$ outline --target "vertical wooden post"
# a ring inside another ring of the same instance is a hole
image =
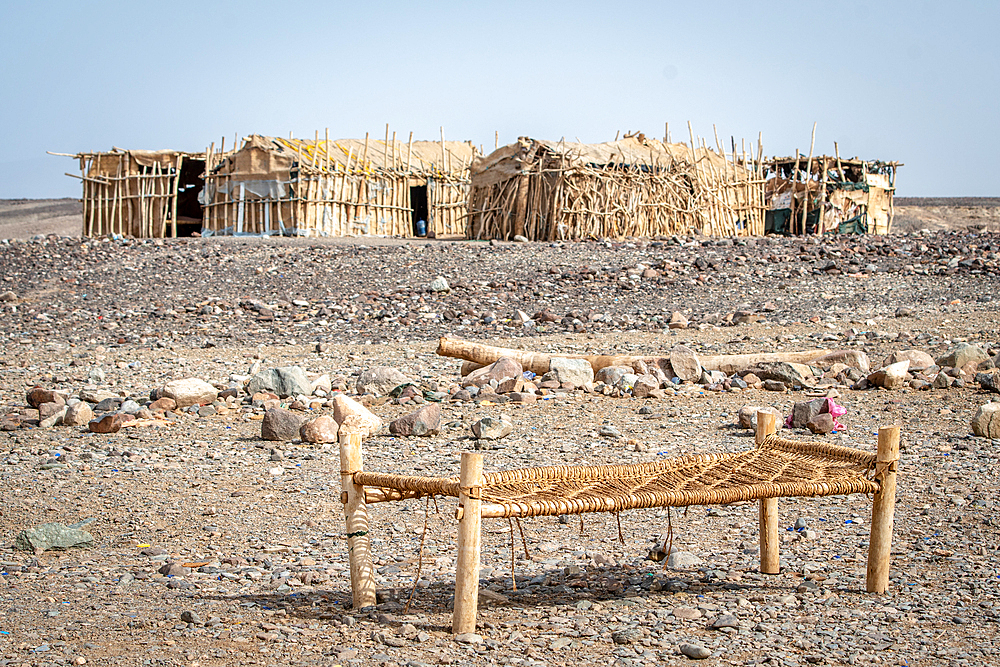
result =
[[[344,503],[353,605],[355,610],[376,604],[375,583],[370,551],[369,523],[366,508],[364,486],[354,483],[354,473],[363,470],[361,445],[362,441],[361,429],[349,426],[346,421],[339,434],[342,493],[341,499]]]
[[[483,480],[483,455],[479,452],[463,452],[461,458],[460,481],[458,549],[456,569],[455,602],[452,631],[456,634],[471,633],[475,632],[478,601],[481,536],[481,492]]]
[[[876,593],[884,593],[888,590],[891,543],[894,521],[894,512],[896,485],[896,470],[899,457],[900,429],[897,425],[879,428],[876,470],[876,478],[880,484],[880,490],[874,494],[870,540],[867,566],[866,591]]]
[[[777,498],[767,498],[759,500],[759,518],[760,572],[767,574],[780,574],[780,560],[779,551]],[[776,417],[772,412],[758,411],[755,439],[758,448],[767,436],[776,433]]]

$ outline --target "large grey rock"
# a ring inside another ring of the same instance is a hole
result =
[[[971,422],[971,427],[974,435],[981,437],[985,437],[995,439],[1000,439],[1000,402],[992,402],[984,405],[979,408]]]
[[[391,434],[403,437],[417,436],[422,437],[432,436],[440,433],[441,421],[441,408],[439,403],[429,403],[409,414],[399,418],[390,423],[389,429]]]
[[[550,360],[549,371],[554,374],[556,380],[563,384],[568,384],[574,387],[581,387],[594,382],[594,372],[590,363],[585,359],[580,359],[555,357]]]
[[[682,551],[672,550],[668,557],[667,566],[673,568],[692,567],[700,565],[704,562],[693,553]]]
[[[403,373],[394,368],[386,366],[377,366],[362,372],[356,383],[356,390],[358,394],[373,394],[378,397],[386,394],[395,387],[411,381]]]
[[[677,345],[671,350],[670,357],[670,364],[675,376],[684,381],[697,382],[701,376],[701,365],[696,353],[689,347],[682,345]]]
[[[489,384],[494,387],[496,393],[506,393],[515,390],[518,380],[523,380],[523,369],[520,363],[513,359],[506,357],[502,357],[495,362],[473,371],[467,375],[462,384],[466,386],[473,385],[479,387]],[[492,385],[494,380],[496,384]]]
[[[290,366],[263,370],[255,374],[248,383],[247,390],[250,395],[260,392],[270,392],[282,398],[301,395],[310,396],[313,391],[312,383],[302,368],[297,366]]]
[[[771,380],[777,381],[782,383],[789,387],[802,386],[808,386],[812,384],[811,376],[808,380],[795,365],[785,362],[762,362],[752,369],[753,374],[764,381]]]
[[[261,436],[264,440],[275,441],[289,441],[298,439],[300,435],[300,430],[306,419],[296,413],[280,408],[273,408],[266,411],[261,424]]]
[[[209,405],[218,398],[218,392],[211,384],[201,379],[192,377],[169,381],[162,389],[162,396],[173,399],[179,408],[188,407],[194,405]]]
[[[975,380],[982,389],[995,393],[1000,393],[1000,371],[995,370],[988,372],[976,373]]]
[[[793,405],[792,416],[792,427],[797,428],[804,428],[814,417],[827,411],[828,400],[824,398],[817,398],[809,401],[797,402]]]
[[[943,367],[948,367],[961,368],[970,362],[980,363],[989,359],[988,354],[981,348],[975,345],[961,342],[935,361],[937,365]]]
[[[15,538],[15,548],[26,551],[44,551],[52,549],[65,549],[75,547],[89,547],[93,545],[93,536],[87,531],[81,529],[82,524],[76,524],[70,527],[60,523],[46,523],[33,528],[21,531]]]
[[[595,381],[603,383],[610,386],[615,386],[624,375],[633,373],[633,368],[625,366],[608,366],[598,370],[595,375]]]

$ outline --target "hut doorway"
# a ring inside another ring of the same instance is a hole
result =
[[[426,184],[419,186],[410,186],[410,200],[412,231],[414,236],[426,236],[429,228],[428,188]],[[423,222],[422,228],[417,224]]]
[[[203,217],[202,206],[198,198],[204,187],[203,175],[205,171],[206,163],[203,159],[186,158],[182,161],[180,175],[177,187],[177,237],[190,237],[195,232],[201,233]]]

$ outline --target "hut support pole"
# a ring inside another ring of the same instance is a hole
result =
[[[459,506],[457,512],[459,523],[454,612],[452,630],[454,634],[475,633],[478,600],[481,536],[481,494],[483,479],[483,454],[478,452],[463,452],[461,457]]]
[[[780,565],[778,531],[778,521],[777,498],[767,498],[759,500],[759,515],[760,571],[765,574],[780,574]],[[770,412],[758,411],[757,416],[757,425],[755,435],[756,445],[759,447],[767,436],[776,433],[776,416]]]
[[[876,470],[876,478],[880,484],[880,489],[874,496],[871,530],[867,566],[866,591],[874,593],[884,593],[888,590],[891,542],[894,522],[894,511],[896,487],[896,472],[899,455],[900,431],[898,425],[879,428]]]
[[[363,435],[359,428],[341,428],[339,435],[342,491],[341,499],[344,503],[353,605],[354,610],[376,605],[376,594],[370,550],[369,526],[364,486],[354,483],[354,473],[361,471],[363,467],[361,444]]]

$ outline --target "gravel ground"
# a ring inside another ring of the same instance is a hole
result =
[[[780,500],[783,570],[776,577],[757,574],[756,504],[644,511],[523,521],[527,558],[517,529],[500,520],[485,521],[483,561],[479,643],[458,643],[449,631],[456,534],[452,503],[415,501],[370,507],[381,604],[374,610],[351,610],[336,450],[301,442],[278,444],[260,440],[261,410],[237,398],[210,415],[176,412],[166,426],[136,427],[105,436],[74,427],[34,428],[24,391],[35,385],[72,392],[101,389],[145,403],[151,390],[174,378],[196,376],[223,386],[238,385],[251,367],[301,366],[351,393],[362,369],[389,364],[430,389],[448,390],[459,381],[459,361],[435,356],[436,337],[445,333],[543,351],[656,354],[682,342],[705,355],[824,347],[864,350],[876,365],[894,349],[921,349],[936,357],[963,341],[997,353],[1000,234],[936,233],[905,236],[708,242],[692,238],[628,243],[511,244],[386,242],[375,244],[265,240],[106,241],[54,237],[0,244],[0,402],[14,430],[0,432],[0,664],[176,665],[683,664],[682,644],[705,647],[710,665],[999,665],[1000,582],[997,442],[970,436],[969,419],[989,397],[970,382],[949,389],[856,391],[837,386],[846,428],[822,438],[860,448],[873,448],[878,425],[901,423],[903,434],[890,592],[882,597],[863,593],[871,499],[860,496]],[[475,448],[469,425],[482,416],[508,416],[515,431],[487,448],[486,469],[564,463],[638,462],[689,452],[739,451],[753,442],[734,422],[741,405],[773,405],[787,415],[806,392],[706,391],[693,384],[663,399],[637,400],[576,391],[552,394],[530,405],[443,402],[443,430],[432,438],[394,438],[384,429],[365,443],[366,469],[456,475],[460,451]],[[13,549],[19,531],[47,522],[74,523],[90,519],[93,547],[33,554]],[[691,566],[668,568],[644,558],[670,524],[676,546],[698,558]],[[412,408],[379,399],[371,408],[387,422]],[[674,310],[691,321],[688,329],[665,328]],[[437,275],[451,283],[447,294],[426,289]],[[608,424],[622,437],[600,436]],[[332,411],[320,400],[311,414]],[[522,326],[517,310],[535,318]]]

